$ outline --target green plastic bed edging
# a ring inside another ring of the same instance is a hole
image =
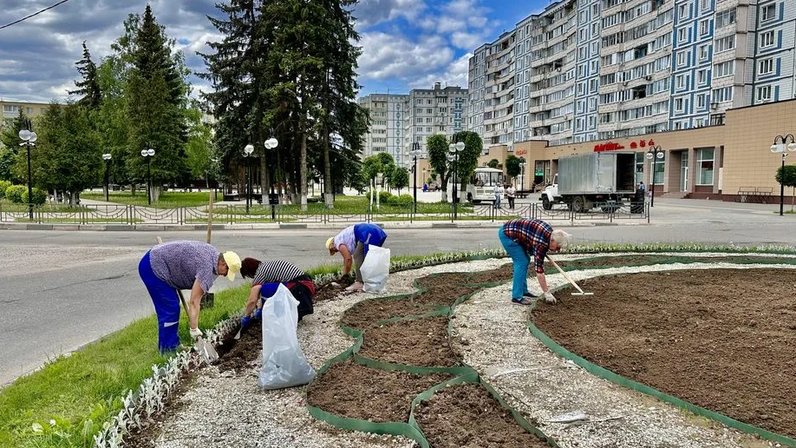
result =
[[[308,412],[312,417],[343,430],[359,431],[380,434],[387,434],[407,437],[418,443],[421,448],[430,448],[430,444],[421,430],[414,417],[414,409],[422,401],[428,400],[440,389],[457,384],[471,383],[483,386],[499,405],[510,413],[514,419],[523,429],[545,441],[550,447],[559,448],[555,441],[547,436],[540,430],[523,418],[521,414],[509,406],[491,386],[481,381],[477,371],[465,364],[448,367],[427,367],[381,361],[358,355],[364,341],[365,330],[354,328],[341,324],[340,327],[344,333],[353,338],[354,342],[349,348],[327,361],[318,369],[316,378],[326,372],[334,365],[350,359],[363,366],[386,371],[402,371],[412,374],[423,375],[447,373],[454,377],[444,381],[417,395],[411,402],[408,422],[375,422],[341,416],[324,410],[316,406],[307,405]],[[449,320],[447,328],[449,337],[451,326],[450,319],[456,306],[471,298],[479,290],[457,298],[452,306],[444,306],[420,315],[398,317],[377,321],[376,324],[386,324],[404,321],[426,319],[431,317],[448,316]],[[402,297],[405,299],[423,293],[427,289],[417,286],[417,278],[412,285],[417,289],[417,293],[383,297],[376,297],[365,300],[388,300]]]
[[[596,376],[607,380],[619,385],[654,397],[668,403],[687,410],[697,415],[708,418],[745,433],[759,436],[765,439],[791,447],[796,447],[796,440],[747,423],[741,422],[718,412],[706,409],[671,395],[665,393],[650,386],[632,380],[593,363],[569,351],[557,343],[532,323],[528,323],[528,327],[533,336],[540,340],[544,345],[554,353],[577,364],[588,372]]]

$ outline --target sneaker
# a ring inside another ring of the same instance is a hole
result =
[[[531,292],[525,292],[523,295],[523,297],[532,298],[536,298],[540,296]]]
[[[526,305],[530,305],[534,302],[531,298],[527,297],[524,297],[522,298],[512,298],[512,302],[516,304]]]

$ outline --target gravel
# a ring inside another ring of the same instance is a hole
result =
[[[543,431],[556,439],[562,447],[738,447],[769,446],[751,438],[648,397],[595,378],[583,370],[551,353],[528,332],[529,308],[510,304],[508,284],[482,291],[456,309],[453,326],[454,346],[473,367],[527,418],[536,420]],[[257,385],[261,360],[257,360],[246,373],[222,372],[211,365],[175,401],[174,409],[160,425],[162,430],[154,445],[160,448],[193,447],[412,447],[413,441],[400,437],[341,431],[311,417],[306,410],[306,386],[268,392]],[[375,297],[411,292],[413,279],[434,273],[490,270],[505,264],[507,259],[492,259],[430,267],[391,275],[387,289],[378,295],[362,293],[317,303],[314,314],[305,317],[297,330],[300,344],[310,364],[317,369],[327,360],[349,348],[353,341],[339,329],[338,321],[344,311],[359,301]],[[676,265],[571,272],[576,280],[589,276],[677,268]],[[555,417],[574,411],[584,411],[588,421],[566,424],[549,422]],[[557,273],[547,277],[552,287],[562,286],[566,280]],[[578,257],[557,256],[561,260]],[[720,266],[704,264],[704,268]]]

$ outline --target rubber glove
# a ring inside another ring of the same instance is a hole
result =
[[[553,304],[557,303],[557,301],[554,295],[550,292],[545,292],[544,295],[545,302],[550,303],[548,304]]]
[[[262,315],[262,308],[256,308],[252,316],[252,318],[256,320],[260,320]]]
[[[240,321],[241,328],[247,328],[251,321],[251,317],[247,316],[243,316]]]
[[[196,339],[202,337],[203,335],[202,331],[200,329],[196,328],[191,328],[190,331],[190,335],[192,339]]]

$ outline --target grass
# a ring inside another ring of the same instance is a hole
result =
[[[167,191],[161,192],[158,200],[152,203],[150,207],[161,208],[194,207],[207,205],[209,201],[209,194],[213,194],[212,190],[208,192],[187,192]],[[109,194],[109,202],[127,205],[147,206],[147,195],[145,190],[142,191],[138,190],[134,197],[130,191],[111,191]],[[93,200],[104,201],[106,196],[102,193],[96,192],[82,192],[80,198]]]
[[[142,381],[152,375],[151,366],[167,360],[157,351],[157,323],[154,315],[134,322],[124,329],[102,338],[71,355],[54,360],[40,370],[19,379],[0,391],[0,447],[93,447],[93,435],[114,415],[121,409],[121,399],[127,390],[136,390]],[[203,309],[200,318],[200,328],[210,328],[242,308],[248,292],[247,285],[237,288],[216,293],[214,307]],[[183,344],[190,344],[186,317],[181,315],[180,336]],[[40,432],[33,431],[34,426],[42,428]]]

